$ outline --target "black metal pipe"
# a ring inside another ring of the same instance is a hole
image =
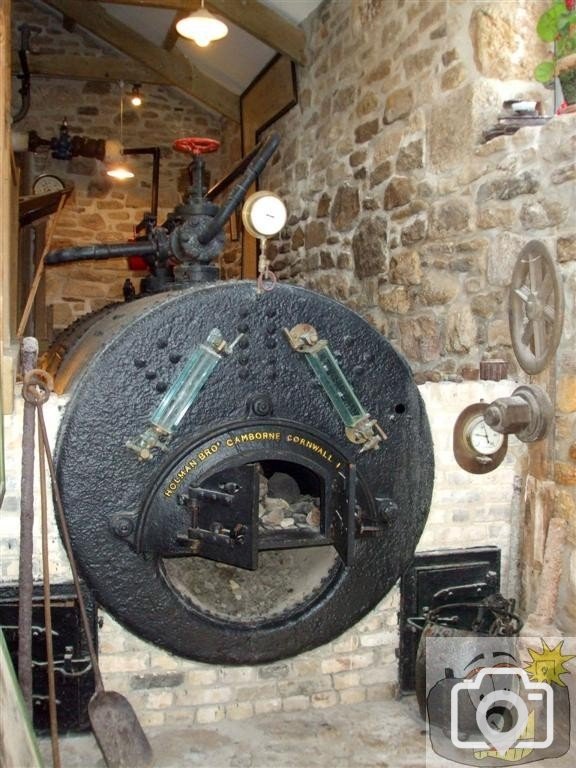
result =
[[[37,27],[32,27],[25,23],[18,27],[21,34],[21,44],[18,52],[20,64],[22,72],[18,77],[22,83],[19,92],[21,96],[21,105],[18,111],[12,118],[12,124],[15,124],[23,119],[29,111],[31,98],[30,97],[30,72],[27,57],[27,53],[29,49],[31,31],[42,31]]]
[[[83,246],[72,247],[48,253],[45,258],[45,264],[58,264],[92,259],[97,260],[101,260],[111,258],[118,258],[131,255],[151,255],[157,253],[157,248],[156,243],[146,240],[132,242]]]
[[[262,142],[256,154],[248,166],[240,182],[236,185],[219,211],[216,215],[197,236],[198,242],[202,245],[208,244],[220,231],[233,212],[242,200],[248,189],[264,168],[266,164],[280,143],[279,133],[273,132]]]
[[[226,176],[211,187],[206,194],[206,198],[211,201],[232,184],[244,171],[250,162],[260,149],[260,144],[258,144],[244,157],[236,165]]]

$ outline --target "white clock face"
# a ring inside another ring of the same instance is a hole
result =
[[[249,197],[244,206],[242,216],[245,227],[254,237],[268,237],[279,233],[285,225],[287,218],[286,208],[282,200],[275,194],[265,191],[260,191]]]
[[[504,435],[495,431],[486,424],[482,416],[478,416],[470,420],[466,431],[468,442],[475,452],[485,455],[491,455],[497,452],[501,447],[504,441]]]
[[[58,191],[63,190],[65,186],[64,182],[57,176],[50,174],[45,174],[36,178],[33,183],[33,191],[34,195],[47,194]]]

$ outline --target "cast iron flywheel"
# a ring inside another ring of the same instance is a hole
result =
[[[225,664],[261,663],[297,654],[333,639],[371,610],[387,593],[411,561],[427,516],[433,485],[433,449],[425,409],[407,364],[386,340],[356,314],[335,301],[296,286],[279,285],[267,293],[250,282],[227,282],[141,299],[91,325],[85,341],[75,345],[63,367],[69,372],[81,367],[57,439],[58,478],[74,550],[82,574],[98,600],[121,624],[137,635],[182,657]],[[188,397],[169,436],[155,428],[156,420],[174,405],[174,392]],[[300,328],[303,349],[295,348],[285,330]],[[152,449],[140,449],[152,433],[160,442]],[[343,423],[352,412],[354,427]]]

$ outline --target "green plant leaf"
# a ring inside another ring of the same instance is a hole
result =
[[[543,83],[547,83],[553,80],[555,72],[555,67],[553,61],[545,61],[536,66],[534,72],[534,76],[537,81]]]
[[[554,5],[541,15],[537,24],[537,32],[540,38],[546,42],[553,42],[559,33],[559,26],[562,16],[567,12],[563,3]]]

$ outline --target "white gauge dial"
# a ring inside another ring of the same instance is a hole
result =
[[[51,193],[63,190],[65,186],[64,182],[58,176],[51,174],[44,174],[39,176],[34,180],[32,188],[33,194],[38,195]]]
[[[482,416],[472,418],[467,426],[467,439],[472,449],[478,453],[484,455],[491,455],[499,451],[504,441],[504,435],[497,432],[487,425]]]
[[[248,198],[244,205],[242,212],[242,219],[245,227],[250,234],[258,238],[273,236],[282,230],[287,220],[287,212],[283,201],[274,193],[267,191],[259,191]]]

